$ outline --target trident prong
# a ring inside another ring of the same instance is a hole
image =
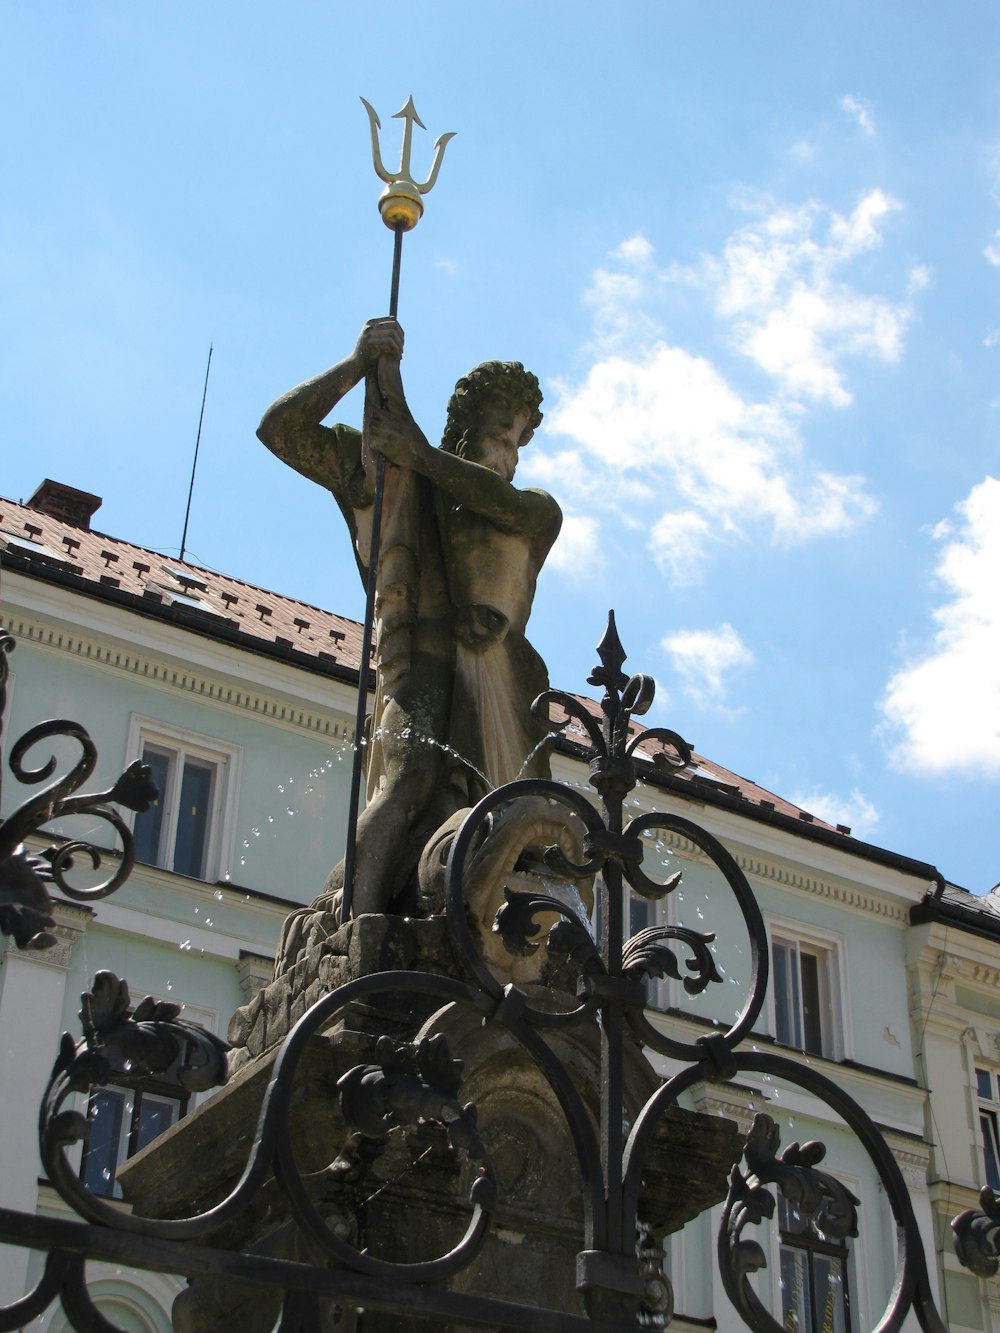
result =
[[[412,130],[414,123],[426,129],[418,114],[411,95],[403,108],[393,116],[405,121],[399,169],[395,172],[388,172],[382,160],[379,141],[380,120],[374,108],[364,97],[360,99],[367,110],[370,126],[374,169],[379,178],[386,183],[386,188],[379,200],[379,210],[384,222],[392,229],[411,230],[423,213],[422,195],[428,194],[436,182],[448,141],[454,137],[454,132],[444,133],[435,142],[435,154],[428,178],[423,184],[416,182],[411,171]]]

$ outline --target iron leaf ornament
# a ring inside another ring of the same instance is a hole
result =
[[[773,1218],[777,1201],[767,1186],[774,1186],[804,1221],[811,1223],[823,1239],[838,1241],[857,1236],[857,1197],[834,1177],[816,1168],[826,1154],[825,1146],[818,1142],[789,1145],[779,1156],[780,1128],[772,1117],[759,1112],[754,1118],[745,1146],[746,1174],[734,1166],[718,1240],[719,1263],[726,1292],[747,1324],[760,1333],[780,1333],[782,1327],[764,1307],[748,1282],[751,1274],[768,1266],[765,1251],[756,1239],[744,1236],[745,1229]]]
[[[1000,1262],[1000,1195],[987,1185],[980,1192],[980,1210],[966,1209],[951,1222],[955,1252],[962,1265],[981,1278],[990,1278],[996,1275]]]

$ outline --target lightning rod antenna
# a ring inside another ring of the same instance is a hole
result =
[[[180,550],[180,560],[184,561],[188,528],[202,428],[213,349],[214,345],[210,344],[207,363],[193,459],[189,489]]]

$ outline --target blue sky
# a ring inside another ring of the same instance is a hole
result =
[[[387,162],[399,151],[398,110],[411,92],[428,132],[415,131],[414,169],[427,169],[437,134],[457,130],[422,223],[404,244],[400,316],[408,336],[403,376],[416,417],[435,439],[454,379],[488,356],[523,360],[542,380],[547,420],[523,456],[520,478],[553,491],[567,515],[564,532],[543,575],[530,631],[557,685],[581,690],[611,605],[633,668],[658,677],[654,720],[674,726],[704,753],[880,845],[937,864],[952,881],[982,892],[1000,878],[996,809],[1000,786],[1000,15],[995,3],[624,3],[296,3],[7,3],[0,8],[5,74],[1,87],[0,305],[7,334],[0,379],[5,418],[3,493],[25,499],[45,475],[103,495],[96,527],[174,554],[179,546],[208,345],[214,352],[188,543],[188,558],[360,619],[364,600],[334,502],[272,458],[253,436],[261,412],[276,395],[347,353],[364,318],[386,312],[392,239],[379,220],[362,94],[380,111]],[[359,422],[362,402],[348,399],[340,416]]]

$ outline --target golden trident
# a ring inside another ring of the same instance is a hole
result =
[[[369,118],[374,169],[386,186],[377,204],[383,221],[395,233],[389,315],[397,318],[402,235],[415,227],[424,210],[422,196],[430,192],[436,182],[448,141],[454,137],[454,131],[441,135],[436,142],[434,160],[427,180],[421,185],[414,180],[410,166],[413,124],[425,128],[410,96],[406,104],[394,117],[405,121],[399,169],[389,173],[382,161],[379,143],[380,119],[371,104],[361,97]],[[363,629],[355,726],[355,751],[350,793],[340,921],[345,922],[351,917],[358,817],[363,763],[361,739],[363,735],[367,708],[368,672],[372,649],[385,475],[385,455],[377,453],[368,571],[365,617]],[[381,394],[376,367],[375,388]]]
[[[404,119],[404,129],[399,170],[391,174],[382,163],[379,143],[380,119],[372,106],[365,98],[361,98],[369,117],[374,168],[379,178],[386,183],[386,188],[379,200],[379,210],[384,222],[390,229],[407,231],[414,228],[422,215],[424,206],[421,196],[430,192],[436,181],[448,141],[456,136],[454,131],[440,135],[435,144],[435,155],[429,176],[425,184],[418,184],[412,176],[410,164],[413,124],[426,129],[417,112],[411,94],[407,103],[393,118]]]

